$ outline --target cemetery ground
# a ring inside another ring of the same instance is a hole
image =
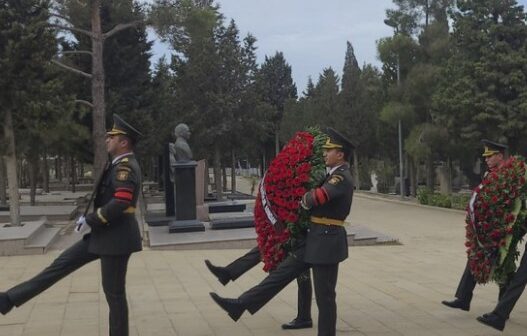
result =
[[[348,221],[353,225],[359,225],[399,239],[400,245],[350,246],[350,257],[340,265],[337,293],[338,316],[337,334],[356,336],[407,336],[446,335],[450,336],[527,335],[527,294],[519,300],[503,333],[491,329],[477,322],[476,317],[493,309],[498,291],[495,283],[476,287],[470,312],[454,310],[441,305],[441,300],[452,299],[466,262],[464,242],[464,215],[463,211],[423,206],[393,198],[380,197],[366,193],[356,193]],[[316,336],[317,309],[314,300],[312,311],[315,328],[285,332],[279,325],[294,318],[296,313],[296,283],[292,283],[259,312],[252,316],[246,312],[236,324],[209,298],[209,292],[216,292],[223,297],[235,297],[261,280],[265,275],[260,266],[256,267],[236,281],[222,286],[206,268],[202,260],[209,259],[215,264],[224,265],[245,253],[246,249],[190,250],[152,250],[145,246],[144,251],[133,255],[129,265],[127,282],[130,322],[130,335],[145,336],[200,336],[217,335],[242,336],[287,335]],[[0,316],[0,336],[30,336],[107,335],[108,310],[100,282],[99,262],[93,262],[64,279],[34,299],[5,316]],[[51,262],[76,237],[67,231],[64,238],[43,255],[0,257],[0,289],[3,290],[37,273]],[[241,178],[238,184],[241,189],[251,187]]]

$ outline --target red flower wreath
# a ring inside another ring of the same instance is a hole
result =
[[[288,245],[298,234],[308,226],[308,213],[299,206],[301,198],[306,191],[316,186],[320,179],[316,177],[325,176],[325,167],[322,154],[322,145],[326,139],[326,135],[315,129],[302,132],[297,132],[272,161],[260,183],[254,210],[255,226],[257,234],[257,242],[263,259],[265,271],[271,271],[285,257]]]
[[[520,157],[511,157],[495,171],[489,173],[480,185],[473,192],[478,194],[473,205],[473,212],[470,211],[470,204],[467,208],[466,225],[466,243],[469,267],[477,282],[484,283],[493,280],[499,283],[505,283],[507,276],[516,269],[515,261],[519,255],[517,246],[522,236],[526,213],[521,204],[526,195],[527,188],[526,179],[527,175],[525,160]]]

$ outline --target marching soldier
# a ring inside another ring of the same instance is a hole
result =
[[[318,336],[334,336],[336,332],[337,309],[336,304],[336,287],[339,263],[345,260],[348,256],[348,250],[347,235],[344,226],[344,221],[350,212],[353,193],[353,183],[348,162],[353,146],[350,141],[333,129],[328,129],[328,141],[323,145],[325,163],[329,169],[329,176],[321,187],[310,191],[304,195],[301,205],[311,213],[311,222],[306,241],[306,249],[304,261],[312,266],[314,287],[317,306],[319,310],[318,325]]]
[[[91,233],[84,235],[82,239],[60,254],[53,263],[33,278],[19,284],[0,294],[0,312],[5,315],[15,306],[20,306],[77,269],[94,260],[100,259],[103,288],[109,308],[109,335],[114,336],[127,336],[129,332],[128,311],[125,288],[125,283],[128,261],[131,253],[142,250],[141,236],[135,214],[135,208],[141,188],[141,172],[133,152],[134,147],[141,133],[114,113],[114,126],[106,135],[106,148],[112,160],[105,169],[95,191],[94,210],[85,217],[81,216],[77,222],[77,229],[86,225],[91,228]]]
[[[486,325],[501,331],[505,328],[505,324],[516,303],[522,294],[527,284],[527,253],[524,252],[517,270],[513,275],[507,287],[501,291],[499,299],[493,311],[477,317],[478,321]]]
[[[311,309],[312,293],[312,289],[310,271],[307,270],[297,277],[298,292],[297,309],[297,316],[289,322],[282,324],[282,329],[303,329],[312,327]],[[214,266],[209,260],[205,260],[205,263],[210,272],[214,274],[221,283],[225,285],[230,281],[234,281],[255,266],[261,261],[260,249],[255,247],[244,255],[224,267]]]
[[[457,288],[455,296],[457,298],[449,302],[445,300],[441,303],[451,308],[460,309],[466,311],[470,311],[470,305],[473,294],[473,292],[477,282],[471,272],[467,261],[466,266]],[[508,146],[488,140],[484,139],[481,141],[484,145],[484,152],[482,155],[485,159],[486,164],[488,169],[485,174],[483,180],[487,177],[488,173],[497,169],[504,163],[506,152]],[[474,192],[469,203],[469,209],[473,209],[475,201],[478,196],[476,192]],[[500,285],[499,294],[499,298],[505,292],[506,285]]]
[[[344,221],[350,212],[353,193],[353,184],[349,167],[347,162],[354,147],[350,141],[336,131],[330,128],[327,132],[328,140],[323,146],[325,163],[329,169],[329,173],[321,187],[309,191],[303,196],[301,206],[310,211],[311,217],[311,223],[304,241],[298,244],[285,260],[259,284],[244,293],[237,299],[222,298],[215,293],[210,293],[211,297],[220,307],[226,311],[233,320],[237,321],[246,309],[253,315],[288,284],[312,266],[316,300],[319,309],[318,330],[318,336],[334,336],[336,332],[336,286],[339,263],[348,257],[348,246]]]

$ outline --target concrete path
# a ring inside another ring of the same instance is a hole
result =
[[[440,300],[452,298],[466,261],[464,245],[464,216],[463,212],[423,207],[356,194],[349,221],[398,238],[403,246],[350,247],[350,258],[341,264],[337,288],[338,312],[338,335],[367,336],[439,336],[527,335],[527,293],[518,303],[503,334],[478,323],[474,318],[493,309],[497,295],[497,287],[493,284],[477,287],[470,312],[449,309],[440,304]],[[170,251],[144,251],[133,256],[129,268],[127,285],[130,311],[131,335],[150,336],[210,336],[251,336],[284,335],[315,336],[317,330],[283,331],[279,326],[296,315],[296,284],[291,284],[256,315],[245,313],[236,324],[209,298],[209,292],[214,291],[225,297],[235,297],[262,279],[264,275],[260,268],[255,268],[237,281],[224,287],[206,270],[203,260],[208,259],[217,264],[224,265],[242,254],[243,250]],[[5,316],[0,316],[0,336],[36,335],[41,336],[60,336],[107,335],[108,311],[100,283],[99,262],[94,262],[66,278],[38,297]],[[35,274],[47,265],[59,254],[58,250],[43,256],[0,257],[0,288],[5,289]],[[313,302],[313,316],[316,322],[317,310]]]

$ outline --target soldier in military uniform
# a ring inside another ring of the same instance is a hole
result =
[[[282,329],[303,329],[312,327],[311,309],[312,293],[312,287],[311,283],[310,270],[307,270],[297,277],[298,292],[297,311],[297,316],[290,322],[282,324]],[[260,263],[261,259],[260,251],[258,247],[254,247],[253,249],[224,267],[214,266],[209,260],[205,260],[206,266],[217,278],[224,286],[230,281],[234,281],[255,266]]]
[[[509,282],[506,287],[502,288],[500,286],[500,293],[498,301],[493,311],[482,315],[476,318],[478,321],[486,325],[501,331],[505,328],[505,324],[516,303],[522,294],[527,284],[527,247],[526,247],[516,272],[511,274],[509,278]],[[525,227],[522,227],[521,234],[525,235]],[[522,208],[525,208],[525,200],[523,200]]]
[[[473,294],[473,292],[477,282],[471,272],[467,261],[466,266],[457,288],[454,301],[442,301],[443,304],[451,308],[460,309],[466,311],[470,311],[470,305]],[[485,159],[488,170],[484,173],[482,184],[489,172],[491,172],[499,168],[505,161],[506,151],[509,146],[488,140],[484,139],[482,141],[484,148],[484,152],[482,155]],[[478,196],[476,192],[473,192],[471,199],[469,203],[469,208],[473,209],[475,201]],[[499,296],[500,298],[506,289],[506,285],[500,285]]]
[[[307,237],[304,261],[312,266],[314,287],[316,300],[319,311],[318,324],[318,336],[334,336],[336,332],[337,309],[336,304],[336,287],[339,263],[345,260],[348,256],[348,250],[347,235],[344,226],[344,221],[350,212],[353,193],[353,183],[348,162],[353,146],[350,141],[333,129],[328,129],[329,138],[324,147],[324,157],[326,166],[330,168],[329,175],[325,183],[319,188],[312,190],[304,195],[301,203],[304,208],[310,210],[311,216],[311,222]]]
[[[309,210],[311,215],[311,222],[305,239],[300,239],[296,246],[284,261],[259,284],[244,293],[237,299],[222,298],[215,293],[210,293],[213,300],[225,310],[233,320],[237,321],[246,309],[253,314],[262,307],[290,282],[312,266],[316,300],[319,309],[318,330],[318,336],[334,336],[336,332],[336,294],[335,290],[338,273],[338,264],[348,257],[348,249],[346,232],[343,226],[351,208],[353,192],[353,183],[347,161],[354,147],[351,142],[333,129],[327,129],[328,141],[323,145],[325,164],[329,169],[329,173],[322,185],[318,188],[309,191],[303,196],[301,206]]]
[[[109,308],[109,335],[114,336],[128,336],[128,309],[125,288],[125,283],[128,261],[131,253],[142,250],[141,236],[134,212],[141,188],[141,172],[133,152],[133,147],[142,134],[114,113],[114,127],[107,133],[106,140],[107,150],[112,160],[103,171],[101,178],[95,189],[94,210],[85,217],[81,216],[77,222],[79,227],[88,225],[92,231],[59,255],[53,263],[33,278],[19,284],[0,294],[0,312],[5,315],[15,306],[20,306],[77,269],[94,260],[100,259],[103,288]]]
[[[527,284],[527,254],[525,250],[517,270],[513,275],[506,289],[502,292],[496,305],[493,311],[482,315],[476,318],[478,321],[484,324],[501,331],[505,328],[505,324],[516,303],[522,294]]]

